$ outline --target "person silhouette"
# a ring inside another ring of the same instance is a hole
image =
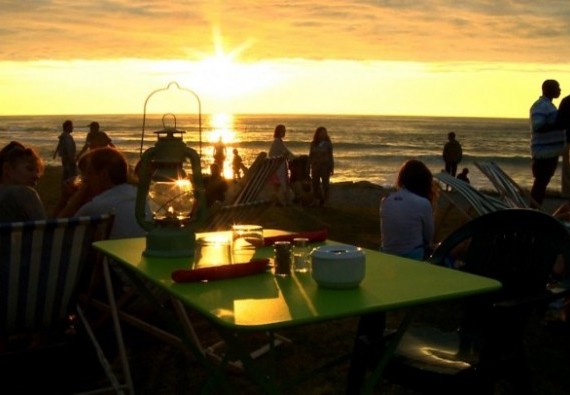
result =
[[[275,195],[278,203],[284,206],[290,205],[293,199],[292,195],[293,193],[289,184],[289,172],[287,163],[285,161],[278,169],[270,181],[274,185]],[[283,140],[284,140],[286,133],[286,128],[284,124],[280,124],[275,127],[273,135],[273,141],[270,147],[268,154],[269,157],[285,157],[289,162],[297,156],[288,149]]]
[[[557,109],[552,101],[560,96],[561,91],[559,83],[555,80],[545,80],[542,85],[542,95],[531,105],[530,112],[531,140],[530,142],[532,161],[532,174],[534,179],[530,194],[535,203],[534,204],[542,205],[546,192],[547,187],[556,170],[559,158],[566,146],[566,138],[564,130],[556,123]]]
[[[241,179],[242,174],[240,173],[246,174],[244,173],[248,170],[247,169],[243,163],[243,159],[242,158],[239,154],[237,149],[235,147],[232,152],[233,152],[232,168],[233,176],[234,181]]]
[[[334,169],[333,146],[326,127],[321,126],[316,129],[310,146],[309,159],[312,183],[312,187],[315,198],[320,206],[324,206],[329,197],[330,185],[330,178],[334,173]]]
[[[221,136],[220,136],[218,141],[214,146],[213,154],[214,162],[218,167],[221,173],[221,174],[223,178],[224,170],[224,163],[226,156],[226,148]]]
[[[453,132],[448,132],[448,142],[444,146],[442,155],[445,165],[445,171],[454,177],[456,176],[457,168],[462,159],[462,147],[460,143],[456,140],[456,134]]]
[[[210,165],[210,176],[204,176],[204,182],[207,205],[209,208],[216,202],[225,202],[225,195],[228,189],[228,186],[225,179],[222,175],[221,171],[219,167],[215,162]]]
[[[561,100],[559,106],[556,119],[556,123],[559,128],[565,130],[566,141],[567,145],[562,154],[562,160],[561,167],[562,165],[561,184],[561,195],[567,198],[570,198],[570,155],[569,151],[570,137],[570,94]]]
[[[61,158],[61,162],[63,171],[62,174],[62,183],[78,174],[78,171],[76,163],[76,144],[72,135],[73,131],[73,122],[70,120],[65,120],[62,125],[62,132],[58,138],[58,144],[53,155],[54,160],[58,154]]]
[[[470,183],[468,176],[469,171],[468,168],[463,168],[461,172],[457,175],[457,179],[459,179],[467,183]]]
[[[115,147],[110,137],[104,132],[100,130],[100,126],[98,122],[91,122],[89,125],[89,131],[86,137],[85,143],[83,147],[77,156],[77,160],[88,150],[104,147]]]

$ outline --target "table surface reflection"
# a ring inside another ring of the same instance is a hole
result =
[[[386,311],[495,290],[502,286],[498,281],[372,250],[366,249],[366,276],[358,288],[348,289],[327,289],[319,287],[309,273],[294,273],[287,277],[275,277],[271,269],[264,273],[238,278],[197,283],[174,283],[171,278],[172,272],[178,269],[191,268],[194,258],[158,258],[141,256],[145,246],[145,238],[97,241],[94,246],[126,268],[130,269],[159,286],[186,305],[221,326],[237,330],[266,330],[320,322],[379,311]],[[270,247],[256,249],[255,256],[272,258],[274,250]],[[333,241],[311,245],[340,244]]]

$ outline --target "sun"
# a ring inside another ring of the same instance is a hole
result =
[[[258,62],[248,63],[239,61],[239,56],[253,45],[253,40],[247,40],[235,48],[229,51],[224,50],[222,35],[215,28],[213,33],[214,53],[208,55],[204,54],[202,59],[197,62],[195,70],[197,78],[200,82],[200,91],[209,96],[218,99],[232,99],[238,97],[270,87],[281,79],[276,69],[265,62]]]
[[[215,143],[221,138],[224,144],[233,143],[235,139],[234,124],[234,118],[232,114],[224,113],[215,113],[210,116],[209,125],[212,131],[208,139],[210,143]]]

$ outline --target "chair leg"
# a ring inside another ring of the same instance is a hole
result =
[[[118,313],[110,272],[108,259],[106,257],[103,262],[103,269],[109,303],[111,309],[113,325],[118,348],[122,366],[123,374],[124,374],[127,387],[129,389],[129,393],[134,394],[134,388],[130,371],[130,368],[127,356]]]
[[[385,329],[386,319],[385,313],[374,313],[361,316],[359,322],[353,348],[347,379],[346,394],[348,395],[361,394],[362,388],[367,370],[373,363],[373,361],[377,361],[382,353],[384,346],[384,341],[383,334]]]
[[[95,349],[98,359],[104,371],[107,378],[111,384],[111,386],[115,393],[120,394],[124,394],[123,389],[127,385],[130,394],[134,393],[128,385],[128,384],[122,386],[113,371],[111,366],[102,349],[91,327],[80,306],[78,304],[77,309],[77,314],[92,344]],[[108,389],[100,389],[102,390],[92,391],[88,393],[103,392]]]

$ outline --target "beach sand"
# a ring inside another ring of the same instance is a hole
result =
[[[380,244],[379,211],[379,199],[391,191],[367,182],[332,184],[330,202],[326,207],[271,207],[260,216],[259,223],[267,228],[277,228],[297,231],[329,228],[329,239],[377,250]],[[205,381],[206,372],[193,358],[181,350],[166,344],[124,324],[125,335],[136,391],[140,394],[165,394],[198,393]],[[286,330],[280,333],[293,340],[293,344],[278,347],[276,354],[279,370],[286,376],[299,371],[300,366],[316,367],[322,362],[350,352],[358,319],[352,318],[328,323]],[[547,393],[553,395],[566,394],[570,385],[570,365],[567,360],[570,350],[570,334],[567,327],[562,333],[537,323],[532,326],[528,344],[533,377],[537,385],[537,393]],[[348,364],[345,363],[305,383],[298,389],[292,388],[288,394],[343,394]],[[59,198],[60,172],[59,167],[48,167],[38,186],[38,190],[48,210],[52,209]],[[456,210],[450,209],[440,224],[437,238],[442,238],[465,221]],[[191,312],[191,318],[199,334],[208,344],[217,340],[207,322]],[[239,374],[231,374],[230,379],[237,393],[259,393],[259,389],[252,387],[249,379]],[[376,393],[403,394],[416,393],[390,384]],[[402,315],[398,312],[391,312],[388,317],[389,323],[396,324]],[[426,317],[446,307],[436,305],[427,310]],[[436,215],[440,216],[447,208],[447,204],[440,201]],[[547,205],[553,208],[560,204],[560,199],[549,199]],[[252,338],[252,346],[260,342],[260,338]]]

